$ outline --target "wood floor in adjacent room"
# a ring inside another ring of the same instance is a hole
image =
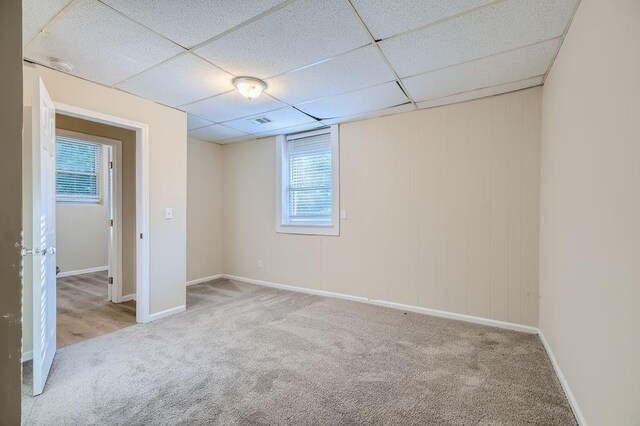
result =
[[[116,304],[108,301],[108,279],[106,270],[100,272],[57,278],[57,347],[65,346],[105,334],[136,324],[136,307],[134,300]]]

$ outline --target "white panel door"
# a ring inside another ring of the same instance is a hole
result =
[[[56,265],[55,204],[56,200],[55,179],[56,164],[55,149],[55,107],[41,79],[37,77],[33,94],[32,112],[33,116],[32,148],[33,210],[32,216],[33,238],[32,244],[33,264],[33,394],[37,395],[42,394],[56,350]]]

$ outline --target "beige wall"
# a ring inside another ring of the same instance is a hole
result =
[[[340,125],[340,207],[347,210],[348,219],[342,221],[340,237],[328,237],[279,234],[275,233],[275,138],[222,146],[223,190],[223,272],[229,274],[296,286],[319,289],[537,326],[538,291],[539,137],[540,133],[541,89],[535,88],[501,96],[443,107]],[[263,260],[263,268],[257,268],[257,260]]]
[[[187,181],[187,280],[192,281],[217,275],[222,273],[222,249],[221,245],[222,207],[222,160],[221,145],[190,138],[188,142]]]
[[[122,243],[121,247],[122,253],[122,296],[129,295],[136,293],[136,245],[137,241],[136,222],[136,136],[135,131],[98,123],[73,117],[57,114],[56,119],[57,128],[119,141],[122,145],[122,162],[121,166],[122,174]],[[64,239],[65,227],[58,234],[62,233]],[[59,204],[56,212],[61,212]],[[61,225],[59,217],[56,224]],[[97,222],[91,222],[98,228]],[[56,243],[60,246],[60,240]]]
[[[97,204],[85,204],[57,203],[56,208],[56,262],[62,273],[108,266],[108,231],[109,209],[107,203]]]
[[[640,425],[640,121],[640,3],[636,0],[582,0],[567,36],[544,87],[541,163],[541,222],[540,325],[589,425]]]
[[[0,209],[0,287],[2,294],[0,298],[0,425],[18,425],[21,421],[21,372],[20,355],[22,334],[21,328],[22,289],[20,276],[21,270],[21,257],[20,253],[22,222],[21,201],[22,203],[21,184],[22,85],[22,53],[21,0],[5,0],[0,3],[0,82],[0,129],[2,129],[2,155],[0,155],[0,195],[2,202]]]
[[[185,305],[186,257],[186,208],[187,164],[186,114],[181,112],[129,94],[102,86],[36,65],[24,64],[24,107],[25,128],[23,148],[23,158],[30,159],[31,145],[31,105],[32,89],[36,75],[42,78],[54,101],[79,107],[147,124],[149,128],[149,190],[150,212],[149,220],[150,232],[148,236],[150,243],[150,314]],[[25,304],[24,349],[30,351],[31,341],[30,305]],[[26,194],[30,192],[30,163],[26,160],[23,172]],[[164,212],[166,207],[173,208],[174,220],[165,220]],[[31,204],[25,199],[24,206],[26,215],[30,215]],[[31,300],[30,288],[25,286],[25,300]],[[26,237],[32,231],[27,228],[25,232]],[[25,283],[30,282],[30,277],[25,277]]]

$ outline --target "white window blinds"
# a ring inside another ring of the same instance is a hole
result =
[[[328,129],[327,132],[308,136],[302,135],[291,135],[287,137],[288,183],[288,215],[290,223],[299,223],[330,224],[332,220],[332,153],[331,134]]]
[[[102,161],[102,145],[61,136],[56,136],[56,189],[58,201],[69,202],[101,203]]]

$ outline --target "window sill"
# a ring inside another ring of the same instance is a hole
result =
[[[330,225],[326,225],[316,224],[317,225],[309,224],[302,225],[296,224],[277,224],[276,229],[277,233],[289,234],[310,235],[333,236],[339,236],[339,226]]]
[[[73,205],[94,206],[102,206],[104,202],[100,201],[95,201],[73,200],[56,200],[56,204],[63,205]]]

